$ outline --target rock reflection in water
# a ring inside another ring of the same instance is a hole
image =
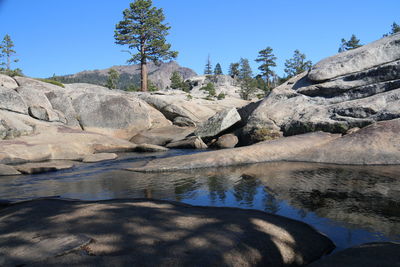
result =
[[[195,170],[191,171],[164,173],[138,173],[121,170],[137,163],[123,161],[110,164],[100,164],[58,173],[16,177],[1,177],[0,182],[0,199],[12,200],[51,196],[89,200],[124,198],[150,198],[174,200],[196,205],[226,206],[258,209],[304,221],[326,234],[341,248],[366,242],[390,240],[400,240],[400,166],[369,167],[359,166],[343,166],[297,163],[270,163],[227,168]]]

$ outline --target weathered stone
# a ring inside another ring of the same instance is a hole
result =
[[[79,125],[78,116],[74,108],[73,107],[71,98],[68,96],[66,92],[58,91],[52,91],[45,94],[54,109],[59,111],[63,113],[65,117],[66,121],[67,126],[77,127],[81,127]]]
[[[24,174],[35,174],[40,173],[57,171],[67,169],[73,168],[74,166],[75,165],[71,162],[65,161],[49,161],[51,162],[46,162],[28,163],[21,165],[16,165],[15,168],[20,172]]]
[[[218,148],[231,148],[235,147],[238,143],[238,137],[232,134],[226,134],[220,137],[219,137],[215,144]]]
[[[137,145],[134,151],[139,152],[164,152],[169,150],[170,149],[161,146],[149,144],[142,143],[144,144],[141,144]]]
[[[180,127],[173,125],[165,127],[151,129],[141,132],[133,137],[130,141],[136,144],[140,144],[144,143],[156,145],[164,146],[168,143],[178,141],[183,139],[194,132],[194,128],[184,127]]]
[[[295,156],[288,160],[296,160],[300,161],[342,164],[373,165],[382,164],[400,164],[400,119],[379,122],[363,128],[352,134],[346,135],[331,142],[317,148],[315,147],[304,153]]]
[[[206,149],[208,148],[206,144],[204,143],[202,139],[196,136],[191,136],[181,140],[169,143],[166,147],[171,148],[191,149]]]
[[[118,156],[117,154],[113,153],[96,153],[98,154],[94,154],[86,156],[83,158],[82,162],[89,163],[101,162],[102,161],[113,160],[117,158]]]
[[[207,138],[216,136],[224,131],[228,129],[237,123],[240,122],[241,118],[235,107],[234,108],[226,110],[222,111],[216,114],[200,125],[198,127],[194,134],[197,136],[204,138],[205,137]]]
[[[309,78],[314,81],[323,81],[347,74],[362,71],[380,65],[400,59],[400,34],[394,34],[356,49],[350,50],[325,59],[314,65],[309,74]]]
[[[6,165],[2,164],[0,164],[0,176],[15,175],[20,175],[21,173],[11,166]]]
[[[28,108],[28,112],[30,116],[36,119],[45,121],[49,121],[49,116],[46,109],[40,106],[31,106]]]
[[[6,75],[0,74],[0,87],[3,87],[9,89],[16,89],[18,86],[17,82],[12,78]]]
[[[40,91],[44,93],[51,92],[51,91],[64,90],[62,87],[48,83],[35,79],[27,77],[15,76],[14,78],[20,86],[29,88],[36,91]]]
[[[378,242],[374,243],[368,243],[364,244],[354,247],[343,250],[315,262],[309,265],[311,267],[331,267],[342,266],[351,267],[368,266],[391,267],[400,266],[400,244],[392,242]]]
[[[43,266],[55,265],[94,266],[104,265],[111,266],[280,266],[306,265],[334,249],[334,244],[329,239],[305,223],[259,211],[212,207],[196,207],[175,202],[140,200],[118,200],[94,202],[86,202],[55,200],[48,199],[24,202],[7,206],[0,211],[0,253],[4,262],[10,262],[14,265],[34,263]],[[38,244],[38,239],[54,238],[80,234],[95,241],[87,244],[85,239],[75,243],[86,244],[75,252],[59,254],[53,252],[64,247],[58,242],[49,242],[45,245]],[[44,249],[37,252],[37,257],[31,257],[33,251],[40,248]],[[22,255],[17,253],[25,248],[28,250]],[[41,258],[45,254],[48,259]]]
[[[340,136],[327,133],[318,132],[284,138],[276,140],[259,143],[251,146],[207,152],[152,160],[142,167],[127,169],[140,172],[153,172],[172,171],[188,169],[229,166],[264,162],[285,160],[291,156],[300,154],[311,147],[317,147],[327,143],[339,137]]]
[[[12,139],[20,136],[29,135],[34,132],[34,127],[32,122],[24,118],[30,118],[30,117],[20,114],[8,111],[0,110],[0,139]]]
[[[190,119],[185,117],[181,117],[179,116],[175,118],[174,117],[173,124],[175,125],[185,127],[195,127],[196,125],[196,123]]]
[[[27,114],[28,110],[28,108],[22,97],[14,90],[3,87],[0,86],[0,109],[25,114]]]

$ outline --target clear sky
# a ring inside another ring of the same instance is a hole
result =
[[[389,33],[391,24],[395,21],[400,25],[400,0],[249,0],[153,0],[154,5],[164,9],[166,20],[172,26],[168,40],[174,49],[180,52],[177,61],[183,66],[190,67],[201,75],[209,53],[214,66],[218,61],[226,74],[229,63],[238,61],[242,57],[248,58],[252,63],[253,71],[257,73],[257,65],[254,61],[259,50],[271,45],[278,59],[276,71],[282,76],[285,60],[291,57],[295,49],[299,50],[315,63],[321,59],[336,53],[342,37],[348,39],[354,33],[365,44],[381,38],[384,33]],[[0,0],[0,38],[8,33],[13,40],[20,62],[14,66],[21,68],[26,75],[34,77],[46,77],[56,75],[70,74],[85,70],[101,69],[124,64],[128,58],[128,54],[120,51],[125,48],[114,43],[114,27],[122,18],[122,12],[133,0]]]

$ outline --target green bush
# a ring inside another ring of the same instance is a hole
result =
[[[216,95],[216,92],[215,87],[213,83],[209,82],[208,84],[207,82],[207,85],[202,87],[202,88],[199,89],[202,90],[203,90],[208,92],[208,96],[213,97],[217,96]]]
[[[217,97],[218,101],[219,100],[225,99],[226,95],[225,94],[221,92]]]
[[[65,88],[64,84],[61,83],[55,80],[49,79],[37,79],[37,80],[51,84],[64,88]]]

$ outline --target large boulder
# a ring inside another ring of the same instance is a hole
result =
[[[13,112],[2,110],[0,110],[0,140],[5,139],[12,139],[21,136],[33,134],[35,129],[35,124],[34,119],[24,115]]]
[[[27,114],[28,112],[28,108],[22,97],[14,90],[0,86],[0,110],[5,110],[14,112],[18,113]]]
[[[305,265],[316,260],[333,249],[335,245],[324,235],[302,222],[259,211],[212,207],[197,207],[174,202],[142,200],[118,200],[94,202],[86,202],[43,199],[8,205],[0,211],[0,255],[1,265],[10,266],[35,264],[39,266],[71,265],[78,266],[217,266],[296,266]],[[74,240],[73,246],[66,246],[64,242],[55,242],[59,239],[66,240]]]
[[[46,93],[46,96],[49,101],[54,109],[64,114],[66,122],[66,125],[74,127],[80,127],[78,119],[78,116],[72,104],[72,99],[68,96],[68,92],[62,91],[52,91]]]
[[[360,48],[339,54],[317,63],[309,73],[300,74],[273,90],[252,113],[244,130],[244,134],[250,139],[255,131],[262,129],[272,132],[281,132],[286,136],[321,130],[333,133],[345,133],[350,129],[356,127],[362,128],[376,121],[389,120],[400,117],[400,55],[399,50],[400,34],[395,34]]]
[[[12,78],[6,75],[0,74],[0,87],[4,87],[10,89],[14,89],[18,87],[18,85],[16,81]]]
[[[202,138],[208,138],[216,136],[221,133],[235,125],[237,123],[241,121],[241,118],[235,107],[219,112],[200,125],[198,127],[194,134]]]
[[[14,78],[17,82],[19,86],[22,86],[31,88],[33,90],[41,91],[44,93],[46,93],[52,91],[63,90],[63,88],[59,86],[45,82],[35,79],[27,77],[25,77],[15,76]]]
[[[231,148],[235,147],[238,143],[238,137],[233,134],[226,134],[220,137],[219,137],[215,144],[218,148]]]

